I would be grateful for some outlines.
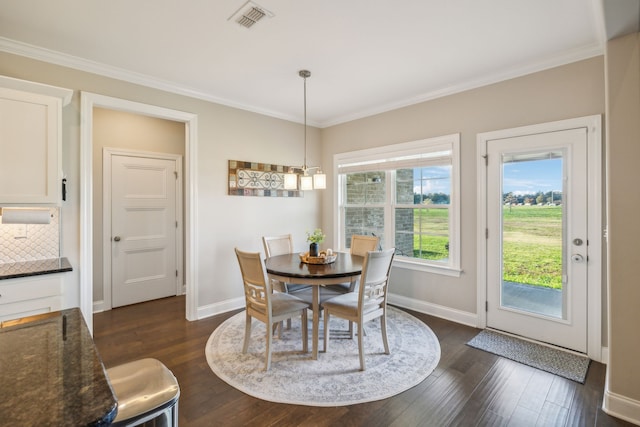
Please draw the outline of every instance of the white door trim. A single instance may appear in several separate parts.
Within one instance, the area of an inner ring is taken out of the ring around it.
[[[485,235],[487,224],[487,171],[485,166],[486,142],[493,139],[505,138],[584,127],[588,129],[588,219],[588,232],[589,252],[587,296],[587,354],[590,359],[602,362],[602,266],[604,261],[602,257],[602,243],[604,232],[602,213],[602,115],[595,115],[571,119],[482,133],[477,135],[477,204],[478,208],[477,225],[477,327],[484,329],[487,323],[486,307],[487,295],[487,248]]]
[[[177,224],[176,231],[176,268],[178,272],[178,278],[183,277],[183,221],[182,214],[183,208],[182,173],[182,156],[178,154],[152,152],[104,147],[103,152],[103,297],[103,309],[107,310],[112,308],[112,244],[111,240],[112,232],[112,195],[111,186],[112,172],[111,163],[114,155],[157,159],[174,161],[178,175],[176,183],[176,218]],[[183,285],[179,279],[176,286],[176,296],[183,293]]]
[[[185,218],[185,244],[186,320],[196,320],[198,304],[198,236],[196,232],[198,227],[197,204],[197,160],[198,134],[196,114],[125,100],[87,92],[81,92],[81,132],[80,167],[80,307],[90,331],[92,331],[93,297],[93,241],[92,237],[93,221],[93,165],[93,108],[97,107],[128,112],[185,123],[185,192],[184,196]]]

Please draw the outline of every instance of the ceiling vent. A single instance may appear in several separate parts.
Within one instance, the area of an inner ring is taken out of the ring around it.
[[[274,16],[274,14],[251,0],[250,0],[245,3],[232,15],[227,20],[233,20],[245,28],[250,28],[259,21],[266,16],[270,18]]]

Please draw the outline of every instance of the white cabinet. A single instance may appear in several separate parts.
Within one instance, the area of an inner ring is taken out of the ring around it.
[[[0,76],[0,206],[32,204],[58,204],[61,199],[61,181],[62,177],[61,164],[62,106],[69,102],[73,91]]]
[[[60,310],[62,309],[62,274],[45,275],[21,278],[0,280],[0,322],[13,319]]]

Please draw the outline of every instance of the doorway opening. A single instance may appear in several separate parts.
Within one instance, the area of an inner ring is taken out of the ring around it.
[[[90,331],[93,325],[92,316],[94,310],[93,291],[93,201],[94,197],[92,185],[93,179],[93,118],[94,108],[101,108],[126,112],[180,122],[184,123],[185,141],[184,174],[184,273],[186,289],[186,320],[197,320],[197,297],[198,291],[197,274],[197,246],[196,201],[194,197],[197,186],[197,115],[189,113],[87,92],[81,92],[81,145],[80,196],[80,307]]]

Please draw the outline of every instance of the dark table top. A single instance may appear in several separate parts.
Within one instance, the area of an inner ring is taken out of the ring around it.
[[[348,253],[336,252],[337,258],[333,263],[325,264],[308,264],[301,261],[298,253],[275,256],[265,259],[265,266],[268,273],[288,277],[310,279],[319,279],[338,278],[356,276],[361,274],[364,258],[360,256],[354,255]]]
[[[5,322],[0,330],[0,388],[2,396],[0,400],[0,418],[2,425],[12,426],[85,425],[109,425],[117,414],[117,402],[106,375],[104,367],[79,308],[66,310]]]
[[[72,271],[72,267],[67,258],[63,257],[64,258],[56,258],[30,261],[7,263],[0,264],[0,280],[40,275],[57,273],[61,272]]]

